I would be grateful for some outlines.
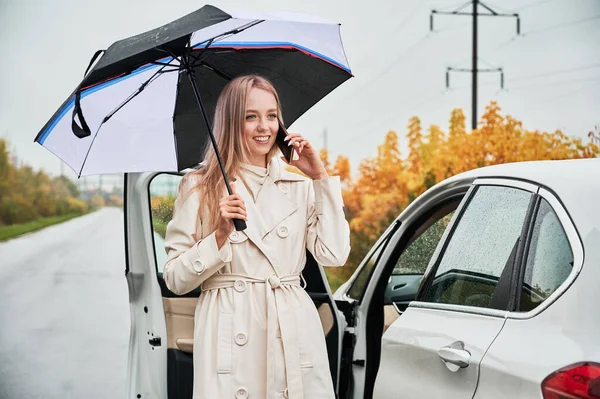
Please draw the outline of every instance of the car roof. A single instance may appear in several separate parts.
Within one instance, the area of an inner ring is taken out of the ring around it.
[[[583,183],[594,186],[596,189],[600,189],[600,158],[590,158],[586,159],[559,160],[541,161],[530,161],[501,164],[484,167],[461,173],[454,177],[463,178],[473,177],[477,178],[486,177],[506,177],[534,182],[545,186],[557,192],[561,192],[564,189],[571,189],[573,185]],[[573,182],[574,178],[578,183]]]
[[[542,186],[553,192],[556,197],[560,200],[571,217],[582,239],[595,230],[600,229],[600,158],[589,158],[586,159],[539,161],[531,161],[502,164],[479,168],[456,175],[444,181],[443,185],[450,184],[456,181],[473,180],[480,178],[505,178],[526,181]]]

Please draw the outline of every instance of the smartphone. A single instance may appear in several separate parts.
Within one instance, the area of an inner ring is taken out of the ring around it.
[[[283,125],[279,122],[279,128],[276,139],[276,142],[284,157],[287,163],[291,163],[293,158],[293,154],[294,150],[293,146],[290,146],[288,141],[284,141],[285,137],[288,135],[287,131]]]

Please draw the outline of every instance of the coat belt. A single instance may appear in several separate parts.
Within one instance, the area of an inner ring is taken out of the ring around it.
[[[273,398],[275,391],[275,376],[274,353],[275,348],[273,344],[277,338],[276,334],[278,327],[281,332],[281,339],[283,345],[287,388],[284,393],[285,397],[291,399],[304,399],[303,385],[299,350],[297,322],[294,309],[289,307],[283,295],[286,287],[292,286],[302,288],[300,275],[288,275],[280,277],[273,275],[267,278],[260,278],[236,274],[214,274],[201,285],[203,291],[225,288],[235,287],[235,284],[266,284],[269,289],[265,289],[267,312],[267,378],[266,385],[267,399]],[[277,313],[277,318],[273,317]]]

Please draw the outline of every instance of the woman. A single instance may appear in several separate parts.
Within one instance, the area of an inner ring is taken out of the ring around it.
[[[290,134],[286,139],[299,155],[291,164],[301,170],[308,178],[286,171],[285,164],[277,159],[278,149],[275,141],[281,120],[281,108],[275,88],[264,78],[252,75],[235,78],[222,91],[216,106],[214,130],[227,175],[231,177],[233,196],[227,194],[214,151],[207,149],[204,167],[184,175],[175,205],[173,219],[167,227],[165,245],[168,256],[163,275],[168,288],[176,294],[184,294],[201,285],[202,291],[195,312],[194,355],[194,399],[231,398],[298,398],[313,399],[334,397],[323,330],[315,306],[303,288],[300,275],[305,264],[307,248],[319,263],[326,266],[342,266],[350,251],[349,228],[344,216],[339,178],[328,176],[314,147],[299,134]],[[234,230],[233,219],[247,220],[247,229],[239,232]]]

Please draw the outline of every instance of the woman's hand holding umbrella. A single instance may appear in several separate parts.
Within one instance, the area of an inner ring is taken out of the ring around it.
[[[215,232],[217,244],[219,249],[221,248],[227,238],[234,229],[233,219],[243,220],[246,221],[247,217],[245,204],[241,196],[236,192],[235,183],[231,182],[230,184],[233,195],[229,195],[222,198],[219,205],[219,218],[216,232]]]
[[[287,137],[284,140],[294,147],[298,155],[298,159],[292,161],[289,165],[296,167],[306,175],[314,180],[320,180],[328,177],[328,174],[321,161],[318,153],[314,146],[307,140],[299,134],[293,133],[289,133]]]

